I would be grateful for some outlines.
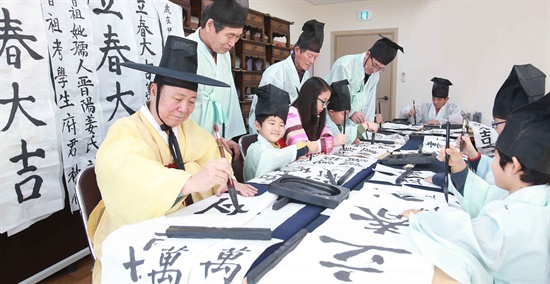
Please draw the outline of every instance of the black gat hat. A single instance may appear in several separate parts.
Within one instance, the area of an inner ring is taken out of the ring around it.
[[[449,86],[453,84],[447,79],[435,77],[430,80],[434,82],[432,88],[432,96],[434,97],[443,98],[447,98],[448,96],[449,90]]]
[[[325,24],[318,21],[314,19],[308,21],[304,24],[302,28],[302,32],[296,44],[298,46],[303,49],[308,50],[319,53],[323,44],[324,38],[324,26]]]
[[[510,114],[507,118],[506,125],[496,141],[496,148],[509,157],[516,157],[520,163],[533,170],[546,174],[550,174],[550,135],[550,93],[538,100],[517,109]]]
[[[221,87],[230,87],[226,83],[196,74],[197,70],[197,42],[188,39],[170,35],[168,36],[165,44],[160,62],[158,66],[133,62],[127,62],[121,63],[122,66],[150,73],[156,74],[154,82],[188,89],[193,91],[197,91],[197,85],[200,84]]]
[[[506,119],[509,114],[514,110],[518,108],[534,101],[540,98],[544,95],[545,87],[545,74],[531,64],[527,64],[523,65],[514,65],[508,77],[497,93],[494,101],[493,110],[493,117],[502,119]]]
[[[287,116],[289,111],[290,99],[288,92],[278,88],[272,84],[268,84],[257,88],[256,90],[256,94],[258,97],[258,101],[256,107],[256,117],[263,116],[279,116],[286,124]]]
[[[347,111],[351,110],[351,96],[349,90],[349,86],[348,88],[349,83],[347,79],[339,81],[333,82],[331,85],[331,96],[328,103],[327,108],[328,110],[339,111]]]
[[[371,57],[375,58],[379,63],[386,65],[390,63],[396,56],[397,50],[401,50],[402,53],[404,53],[404,49],[396,43],[386,37],[380,35],[382,38],[375,42],[375,44],[369,49]]]

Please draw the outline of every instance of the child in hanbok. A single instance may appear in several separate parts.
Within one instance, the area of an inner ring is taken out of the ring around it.
[[[367,131],[378,132],[378,123],[366,121],[361,124],[356,124],[349,118],[351,107],[351,99],[347,80],[341,80],[331,84],[332,93],[328,104],[326,113],[327,117],[326,124],[334,136],[335,136],[341,133],[346,134],[347,138],[346,144],[359,144],[360,142],[359,138]]]
[[[290,98],[287,92],[276,87],[274,85],[268,84],[257,89],[256,94],[258,98],[256,109],[256,118],[254,126],[258,133],[258,140],[249,146],[245,159],[243,177],[245,181],[261,176],[271,171],[277,170],[300,157],[312,152],[317,152],[317,143],[313,142],[302,142],[282,148],[279,142],[284,133],[285,125],[289,109]]]
[[[462,210],[442,208],[436,212],[432,211],[406,210],[402,215],[409,216],[411,236],[419,250],[434,264],[454,279],[462,283],[550,283],[550,142],[550,95],[548,94],[541,99],[516,110],[507,117],[507,122],[496,143],[496,152],[491,166],[496,186],[508,192],[505,198],[493,193],[494,186],[480,186],[480,177],[469,170],[459,151],[453,146],[443,151],[450,156],[451,177],[457,189],[463,188],[463,196],[451,185],[450,191],[454,192],[460,202]]]

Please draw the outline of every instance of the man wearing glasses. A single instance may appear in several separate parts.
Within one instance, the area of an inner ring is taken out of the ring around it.
[[[198,53],[198,67],[197,74],[229,84],[230,88],[224,88],[200,85],[197,90],[197,97],[195,109],[190,118],[210,133],[214,133],[212,125],[217,124],[222,128],[222,134],[226,150],[232,154],[233,160],[240,156],[238,144],[230,139],[247,133],[242,116],[238,97],[232,73],[230,52],[242,34],[248,12],[248,0],[216,0],[204,9],[200,22],[201,26],[194,33],[186,37],[198,43],[197,49]]]
[[[268,67],[263,74],[259,86],[263,86],[271,84],[285,91],[289,94],[291,104],[297,99],[299,91],[304,82],[310,78],[311,74],[309,70],[319,55],[320,50],[322,46],[324,38],[324,24],[313,19],[304,23],[301,34],[294,47],[293,51],[289,57]],[[255,115],[255,107],[257,103],[257,97],[255,96],[251,105],[248,122],[250,133],[257,133],[254,127]]]
[[[376,92],[377,84],[380,78],[379,72],[383,72],[386,65],[392,62],[396,56],[398,49],[403,53],[403,48],[386,37],[382,37],[367,51],[361,54],[347,55],[341,57],[335,61],[329,73],[326,78],[327,83],[331,84],[343,80],[348,80],[351,99],[351,103],[350,120],[357,124],[362,124],[369,121],[381,122],[383,119],[381,114],[376,115],[375,121],[376,97]]]

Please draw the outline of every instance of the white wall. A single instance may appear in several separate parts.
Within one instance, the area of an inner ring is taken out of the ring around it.
[[[294,24],[290,26],[291,32],[290,44],[295,44],[302,31],[301,29],[304,23],[309,20],[315,18],[315,6],[303,0],[249,0],[249,7],[260,12],[269,14],[274,17],[280,18],[289,21],[294,22]],[[329,34],[325,33],[326,38]]]
[[[363,30],[367,29],[398,28],[397,42],[404,47],[405,53],[397,55],[397,79],[402,72],[406,72],[406,82],[397,81],[397,95],[396,106],[397,110],[411,103],[412,99],[418,101],[430,101],[432,84],[429,80],[434,76],[447,78],[454,84],[450,89],[450,99],[461,106],[467,112],[479,111],[483,113],[482,122],[488,124],[492,119],[492,108],[494,96],[508,75],[513,65],[531,63],[546,74],[550,75],[550,0],[528,1],[438,1],[434,0],[420,1],[361,1],[341,4],[313,5],[301,0],[291,1],[273,0],[269,1],[251,0],[251,8],[267,13],[272,13],[278,17],[295,21],[292,27],[292,42],[296,41],[302,24],[307,20],[313,18],[325,23],[325,41],[319,57],[315,65],[315,75],[323,77],[329,72],[331,65],[330,59],[331,33],[337,31]],[[373,16],[371,21],[357,21],[357,12],[364,9],[370,9]],[[550,88],[550,77],[546,78],[546,93]]]

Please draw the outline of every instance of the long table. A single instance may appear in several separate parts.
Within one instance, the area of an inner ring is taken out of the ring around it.
[[[193,245],[204,247],[215,246],[214,242],[195,244],[191,241],[187,242],[177,239],[164,238],[161,230],[169,224],[178,224],[195,216],[187,215],[181,212],[180,216],[159,218],[135,225],[125,226],[113,233],[106,241],[103,248],[104,256],[102,260],[104,269],[103,281],[122,281],[130,279],[135,282],[160,282],[160,279],[168,280],[172,283],[181,282],[181,283],[192,282],[199,278],[195,275],[187,279],[175,277],[178,273],[173,272],[174,266],[169,270],[167,265],[162,266],[163,270],[159,269],[151,271],[139,270],[142,263],[152,257],[147,254],[151,251],[152,242],[154,244],[162,242],[164,246],[161,255],[156,254],[154,258],[164,258],[171,257],[175,264],[173,253],[166,257],[167,245],[174,248],[188,246],[192,249]],[[255,258],[249,262],[248,271],[253,269],[300,231],[305,228],[308,232],[312,232],[328,220],[329,216],[322,213],[326,208],[309,204],[303,204],[301,208],[291,214],[272,230],[272,237],[282,241],[257,248]],[[263,220],[264,216],[274,216],[272,211],[270,205],[274,200],[267,198],[271,193],[267,193],[269,186],[265,184],[253,184],[259,191],[259,195],[265,198],[257,203],[256,207],[264,209],[253,209],[254,216],[242,220],[242,224],[268,222],[267,218]],[[346,182],[343,186],[354,191],[359,191],[372,175],[376,162],[356,173],[354,177]],[[435,267],[433,282],[453,280]],[[401,149],[416,149],[422,141],[418,139],[411,139]],[[442,164],[437,162],[425,167],[437,171],[442,169]],[[252,242],[244,241],[228,243],[235,247],[239,244],[253,246]],[[193,264],[187,263],[182,265],[180,257],[179,270],[175,268],[180,276],[185,274],[181,267]],[[139,257],[136,250],[138,243],[149,249],[143,249]],[[220,223],[230,227],[239,223]],[[202,226],[222,226],[215,224],[202,224]],[[129,244],[119,245],[123,240],[127,240]],[[169,278],[166,271],[172,271],[173,275]],[[236,278],[231,278],[231,282],[241,282]],[[141,257],[141,265],[135,258]],[[133,239],[140,239],[140,242],[133,242]],[[206,275],[208,268],[204,267]],[[196,206],[200,206],[201,200]],[[197,224],[201,224],[197,218]],[[254,247],[248,250],[254,251]],[[158,274],[164,270],[164,274]],[[258,210],[257,214],[254,210]]]

